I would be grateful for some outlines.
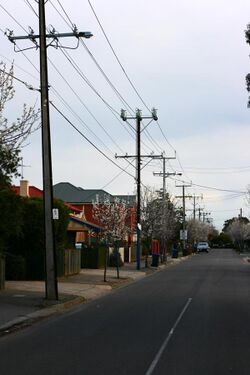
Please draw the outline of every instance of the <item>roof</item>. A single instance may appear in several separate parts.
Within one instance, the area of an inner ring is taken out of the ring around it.
[[[78,207],[72,205],[68,203],[64,202],[65,206],[69,208],[71,210],[69,211],[76,212],[80,212],[78,213],[83,212],[83,210],[78,208]]]
[[[43,197],[43,191],[40,189],[34,186],[29,186],[29,197]],[[13,192],[14,190],[16,194],[20,195],[20,186],[16,186],[14,185],[12,186]]]
[[[80,187],[77,187],[67,182],[62,182],[53,186],[53,190],[54,196],[66,202],[74,204],[85,203],[92,203],[97,200],[97,196],[99,200],[98,201],[103,202],[105,198],[109,198],[111,202],[114,201],[114,196],[102,189],[84,189]]]
[[[70,220],[77,223],[78,224],[89,229],[93,230],[95,232],[99,232],[103,231],[103,228],[100,226],[93,223],[91,223],[85,220],[80,219],[74,216],[70,216]]]

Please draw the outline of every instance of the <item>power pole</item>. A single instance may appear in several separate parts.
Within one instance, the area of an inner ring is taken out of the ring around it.
[[[204,208],[199,207],[198,210],[199,215],[198,213],[199,219],[200,222],[201,220],[201,215],[203,214],[200,212],[204,210]]]
[[[141,245],[141,161],[142,157],[147,157],[154,158],[154,155],[141,155],[141,132],[148,126],[146,125],[141,131],[141,121],[144,119],[152,119],[156,121],[158,120],[157,113],[154,107],[151,112],[151,116],[142,116],[141,111],[137,108],[135,116],[130,116],[128,117],[125,110],[121,109],[121,117],[123,121],[127,121],[129,119],[136,119],[136,155],[114,156],[117,158],[136,158],[137,160],[136,172],[137,194],[137,210],[136,214],[137,234],[137,250],[136,254],[137,266],[137,270],[140,270]]]
[[[203,218],[203,224],[205,221],[206,216],[210,215],[212,213],[208,212],[203,212],[202,214]]]
[[[242,208],[240,208],[240,212],[239,217],[241,220],[243,213],[243,212]]]
[[[182,232],[183,250],[183,255],[186,255],[186,242],[187,238],[186,231],[186,215],[185,210],[186,212],[185,205],[185,199],[188,198],[192,198],[192,196],[190,195],[185,195],[185,187],[191,187],[191,185],[187,185],[184,184],[180,185],[176,185],[176,187],[181,187],[182,189],[182,196],[176,196],[176,198],[182,198],[183,206],[183,219]]]
[[[56,258],[54,234],[54,227],[52,210],[53,208],[53,191],[52,172],[51,149],[50,126],[49,105],[48,82],[47,55],[47,48],[46,39],[49,38],[57,41],[58,38],[65,37],[74,36],[78,38],[83,37],[89,38],[93,35],[88,32],[84,32],[78,33],[76,29],[71,33],[60,34],[53,32],[46,35],[45,4],[45,0],[38,0],[39,12],[39,35],[37,35],[32,32],[28,35],[14,37],[12,31],[8,36],[9,40],[15,45],[15,40],[29,39],[37,45],[36,39],[39,39],[40,55],[40,81],[41,103],[42,135],[42,150],[43,172],[43,190],[44,194],[43,198],[44,206],[44,217],[45,239],[46,265],[46,281],[46,298],[49,300],[58,300],[58,292],[56,266]]]
[[[195,195],[194,193],[193,198],[193,208],[194,206],[193,211],[193,219],[196,220],[196,206],[197,202],[196,204],[196,199],[203,199],[203,195]]]
[[[153,172],[153,175],[156,176],[163,177],[163,211],[162,215],[163,227],[163,236],[162,240],[163,244],[163,261],[165,264],[166,260],[166,239],[165,235],[166,219],[166,178],[170,176],[176,176],[176,175],[180,176],[183,174],[179,173],[173,172],[174,173],[166,172],[166,160],[175,159],[177,158],[175,157],[162,157],[163,163],[163,172]]]
[[[52,171],[51,150],[50,127],[49,106],[48,83],[47,58],[45,11],[44,1],[39,0],[39,21],[40,59],[41,105],[42,127],[43,172],[44,209],[45,221],[45,238],[46,260],[46,298],[50,300],[58,299],[57,273],[56,266],[56,258],[54,234],[54,229],[52,213],[53,203],[53,194]]]

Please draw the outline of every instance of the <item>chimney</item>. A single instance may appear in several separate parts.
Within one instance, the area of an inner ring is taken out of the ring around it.
[[[25,197],[29,197],[29,181],[27,180],[21,180],[20,183],[20,196]]]

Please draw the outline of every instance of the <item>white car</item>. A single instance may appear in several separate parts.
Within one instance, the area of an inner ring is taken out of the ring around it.
[[[198,242],[197,247],[197,252],[207,252],[207,254],[209,250],[209,246],[207,242]]]

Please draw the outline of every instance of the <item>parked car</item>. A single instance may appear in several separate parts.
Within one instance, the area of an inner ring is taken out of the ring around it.
[[[209,246],[207,242],[198,242],[197,247],[197,252],[207,252],[208,254],[209,250]]]

